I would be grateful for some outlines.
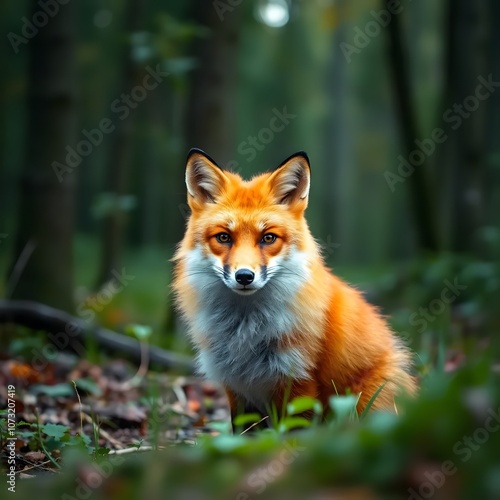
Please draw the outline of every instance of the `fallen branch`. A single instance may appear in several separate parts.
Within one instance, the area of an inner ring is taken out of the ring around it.
[[[72,347],[76,350],[75,342],[83,343],[87,337],[109,351],[126,353],[136,362],[141,363],[141,349],[139,340],[90,324],[65,312],[40,303],[29,301],[20,301],[0,300],[0,324],[6,324],[10,323],[24,326],[32,329],[45,331],[57,335],[66,335],[67,347]],[[188,357],[153,346],[148,346],[148,354],[150,362],[166,368],[192,374],[194,366],[192,360]]]
[[[115,450],[110,450],[108,454],[111,455],[120,455],[133,453],[146,452],[153,451],[156,449],[152,446],[143,446],[137,447],[133,446],[135,447],[124,448]],[[165,448],[160,446],[155,448],[159,450]]]

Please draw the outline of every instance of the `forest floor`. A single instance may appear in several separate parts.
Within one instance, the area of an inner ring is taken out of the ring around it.
[[[217,435],[218,431],[209,426],[212,422],[230,424],[230,415],[226,395],[220,387],[195,377],[173,376],[149,372],[144,379],[136,376],[134,366],[121,359],[110,360],[101,366],[64,353],[40,371],[25,363],[10,359],[0,359],[0,408],[11,408],[10,402],[14,400],[16,425],[14,430],[16,475],[24,479],[32,478],[42,473],[57,473],[62,450],[67,447],[78,446],[97,456],[112,453],[121,454],[159,449],[175,444],[194,445],[199,434]],[[7,417],[2,422],[1,460],[8,471],[9,452],[6,447],[8,436]]]
[[[166,374],[151,363],[146,371],[89,341],[83,359],[61,351],[41,368],[32,354],[47,347],[47,334],[42,331],[0,331],[0,342],[5,346],[0,357],[0,474],[13,470],[17,498],[61,500],[164,498],[167,491],[167,498],[235,498],[239,500],[292,498],[413,498],[500,498],[500,321],[498,316],[500,264],[464,259],[427,259],[400,267],[367,286],[361,286],[372,303],[380,304],[391,317],[391,324],[415,354],[415,369],[421,382],[418,398],[398,404],[399,415],[371,411],[364,417],[352,411],[354,395],[334,396],[330,402],[331,417],[289,434],[286,419],[295,425],[298,411],[276,418],[271,428],[232,434],[227,401],[221,388],[196,378]],[[95,323],[117,331],[152,332],[149,343],[177,351],[177,337],[160,327],[169,292],[166,257],[157,251],[144,265],[126,261],[127,272],[137,276],[128,287],[95,313]],[[468,288],[449,304],[439,300],[456,282]],[[96,295],[88,295],[88,281],[76,294],[89,309]],[[255,415],[246,415],[241,427],[255,422]],[[156,270],[164,263],[165,277]]]

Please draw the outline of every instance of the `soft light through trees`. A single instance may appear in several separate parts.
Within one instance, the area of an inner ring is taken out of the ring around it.
[[[267,26],[275,28],[280,28],[285,26],[288,22],[290,17],[289,10],[289,3],[285,0],[260,0],[257,6],[257,18]]]

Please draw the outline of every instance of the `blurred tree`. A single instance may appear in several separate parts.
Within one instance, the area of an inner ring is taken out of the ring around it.
[[[342,42],[347,39],[347,25],[345,17],[346,1],[342,0],[331,6],[336,25],[332,31],[332,51],[333,55],[327,76],[327,88],[331,89],[332,110],[329,114],[325,129],[326,135],[323,142],[326,148],[326,157],[329,161],[324,171],[325,178],[322,184],[324,209],[328,216],[322,218],[326,225],[325,234],[331,234],[335,240],[344,242],[344,246],[349,237],[349,228],[354,225],[347,215],[353,212],[344,209],[348,206],[348,200],[351,195],[350,190],[345,188],[349,183],[349,171],[353,161],[352,154],[354,150],[350,116],[348,104],[348,63],[342,51]]]
[[[487,78],[491,72],[487,49],[489,28],[489,0],[479,0],[475,2],[464,0],[449,0],[447,16],[448,23],[445,61],[446,71],[444,107],[451,129],[448,139],[444,145],[446,170],[444,183],[446,204],[442,209],[447,211],[449,232],[447,239],[449,248],[456,251],[465,251],[480,250],[477,229],[484,225],[486,205],[485,194],[488,190],[486,163],[485,158],[486,119],[488,106],[485,102],[478,101],[477,109],[473,109],[475,88],[480,82],[478,78]]]
[[[115,122],[116,128],[113,133],[113,140],[108,160],[107,175],[104,197],[104,206],[107,207],[104,216],[101,245],[101,253],[100,268],[96,284],[98,288],[113,277],[112,270],[120,270],[126,224],[127,209],[126,202],[130,198],[126,198],[133,155],[136,114],[133,109],[138,105],[132,101],[131,106],[125,102],[120,108],[120,113]],[[123,62],[122,71],[121,97],[130,95],[131,91],[140,81],[144,74],[144,66],[139,57],[133,58],[133,37],[143,25],[146,4],[145,0],[129,0],[127,6],[124,49],[121,57]]]
[[[72,254],[74,215],[74,192],[76,177],[74,172],[67,173],[63,180],[54,173],[52,164],[66,154],[66,146],[75,144],[76,120],[74,67],[75,19],[76,3],[71,2],[60,6],[58,14],[49,19],[47,25],[39,29],[34,39],[29,41],[28,100],[28,133],[26,158],[20,186],[20,199],[18,231],[7,294],[15,298],[39,301],[70,312],[73,307],[73,263]],[[41,0],[32,0],[30,18],[41,11]]]
[[[497,229],[497,235],[500,230],[500,221],[498,215],[500,212],[500,180],[500,141],[498,141],[498,137],[500,129],[500,92],[494,92],[488,102],[485,132],[486,136],[486,161],[488,169],[487,177],[484,182],[487,212],[484,222]],[[496,81],[500,80],[500,53],[498,49],[500,46],[500,31],[497,26],[500,26],[500,2],[497,0],[490,0],[489,23],[489,33],[490,37],[488,51],[488,66]]]
[[[411,76],[409,72],[409,66],[403,39],[401,35],[401,14],[393,15],[387,29],[389,38],[389,63],[394,89],[394,93],[401,132],[401,137],[405,158],[409,158],[410,154],[415,148],[415,140],[419,137],[418,130],[418,121],[411,89]],[[415,226],[419,245],[422,249],[430,251],[437,251],[439,246],[435,212],[433,208],[434,198],[432,187],[428,181],[424,164],[414,169],[407,179],[410,191],[411,206],[415,221]],[[393,0],[383,0],[383,5],[388,12],[392,12]]]
[[[240,25],[242,17],[243,4],[220,12],[212,2],[193,2],[192,18],[194,22],[208,28],[210,32],[209,38],[198,40],[194,43],[193,51],[198,63],[197,67],[191,74],[186,139],[189,146],[203,149],[224,167],[229,161],[235,140],[235,124],[236,110],[235,103],[236,81],[236,71]]]
[[[188,98],[188,84],[190,73],[197,65],[197,59],[189,53],[194,40],[199,37],[206,38],[208,29],[192,22],[187,13],[191,8],[191,4],[185,4],[183,9],[172,7],[156,16],[150,40],[151,54],[169,74],[164,84],[149,95],[145,104],[141,109],[140,135],[142,140],[137,147],[140,153],[141,170],[135,172],[134,185],[140,188],[139,196],[141,203],[133,217],[135,233],[141,235],[142,242],[175,244],[181,239],[184,229],[187,212],[184,179],[184,163],[186,155],[186,125]],[[165,224],[164,214],[168,214],[168,223]]]

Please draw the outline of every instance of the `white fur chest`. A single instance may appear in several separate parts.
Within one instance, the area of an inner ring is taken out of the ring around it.
[[[292,377],[296,379],[308,378],[308,363],[299,349],[293,347],[285,348],[283,341],[297,330],[299,319],[293,311],[291,305],[299,288],[303,285],[306,272],[273,276],[270,283],[251,296],[241,296],[228,289],[224,283],[210,272],[198,274],[200,268],[207,270],[202,256],[198,254],[191,262],[191,272],[196,279],[192,286],[198,298],[198,305],[196,314],[188,318],[191,335],[199,350],[198,355],[199,371],[209,378],[225,385],[262,409],[269,402],[272,388],[278,383]]]

